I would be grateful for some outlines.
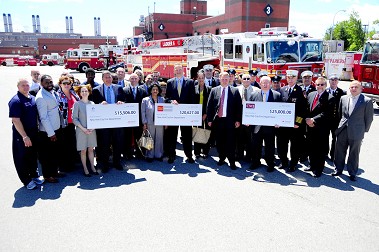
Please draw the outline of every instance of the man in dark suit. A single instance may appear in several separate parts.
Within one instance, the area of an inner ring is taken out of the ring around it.
[[[295,103],[295,124],[293,128],[285,127],[280,127],[278,130],[278,136],[277,140],[278,154],[281,161],[281,166],[278,167],[281,169],[285,169],[289,165],[288,172],[294,172],[300,158],[301,150],[304,146],[303,145],[304,141],[302,140],[304,136],[305,124],[305,118],[307,111],[307,101],[303,94],[301,87],[296,84],[298,74],[298,70],[287,70],[286,74],[288,85],[281,88],[282,102]],[[288,149],[288,145],[291,141],[290,156],[291,154],[291,161],[290,164],[287,157]]]
[[[328,151],[329,141],[330,119],[331,119],[335,101],[334,97],[326,91],[327,81],[324,77],[319,77],[316,81],[316,90],[308,94],[307,98],[309,106],[309,112],[306,119],[306,135],[309,153],[310,165],[309,169],[305,169],[308,171],[312,171],[314,177],[320,177],[324,169],[325,157]]]
[[[332,114],[330,131],[332,136],[332,140],[329,154],[332,161],[334,161],[335,146],[336,140],[335,130],[339,127],[338,126],[340,120],[339,113],[338,108],[339,110],[339,104],[340,100],[343,95],[346,95],[346,91],[345,91],[338,87],[338,76],[335,74],[333,74],[329,76],[329,86],[326,90],[328,93],[332,94],[335,98],[335,102],[333,110],[333,114]]]
[[[191,79],[184,77],[183,68],[181,64],[174,64],[174,73],[175,77],[167,81],[166,102],[174,104],[194,104],[195,100],[195,92],[194,83]],[[192,126],[180,126],[184,152],[187,158],[187,163],[194,163],[194,160],[192,156]],[[178,126],[169,126],[166,132],[168,135],[168,152],[167,154],[169,158],[167,163],[173,163],[176,157],[176,147],[178,131]]]
[[[335,153],[335,164],[336,170],[333,176],[338,176],[342,174],[345,164],[345,160],[347,153],[347,149],[349,149],[347,164],[347,168],[351,180],[355,182],[359,164],[359,157],[360,149],[365,132],[369,131],[373,118],[373,105],[372,100],[361,94],[362,90],[361,82],[357,81],[352,81],[349,88],[351,95],[342,96],[339,105],[339,111],[341,118],[337,129],[335,133],[337,137]]]
[[[103,172],[107,172],[109,168],[108,160],[111,153],[110,149],[112,145],[113,157],[113,165],[117,170],[122,170],[123,168],[120,162],[124,136],[123,128],[108,128],[106,129],[96,129],[97,137],[97,142],[98,144],[96,153],[97,155],[97,161]],[[120,104],[124,103],[125,97],[122,87],[116,84],[112,84],[112,77],[111,72],[105,70],[102,74],[102,79],[104,83],[94,88],[92,93],[93,95],[93,100],[95,104]]]
[[[237,88],[228,85],[229,80],[230,78],[228,73],[224,72],[220,74],[220,86],[212,88],[208,101],[207,108],[207,115],[208,125],[215,131],[216,141],[216,146],[219,156],[219,160],[217,164],[220,166],[225,164],[225,159],[228,158],[231,169],[236,170],[235,159],[235,130],[233,129],[240,127],[242,116],[242,100]]]
[[[143,156],[139,148],[138,147],[137,142],[142,134],[143,126],[141,118],[142,118],[140,114],[139,118],[140,122],[138,127],[126,127],[124,130],[125,135],[124,152],[123,151],[124,158],[128,159],[132,158],[133,154],[138,158],[142,158]],[[129,78],[130,84],[123,88],[125,95],[125,103],[138,103],[141,108],[142,99],[149,95],[147,93],[143,86],[139,85],[139,77],[136,73],[132,73]]]
[[[263,140],[265,144],[265,160],[268,167],[266,171],[270,172],[274,171],[275,162],[274,164],[275,156],[274,158],[275,150],[275,126],[267,126],[255,125],[252,130],[252,163],[249,169],[253,170],[261,166],[260,158],[261,160]],[[281,102],[281,97],[279,92],[270,89],[271,80],[269,76],[263,76],[260,81],[261,90],[257,90],[253,92],[249,100],[251,101],[268,102]]]
[[[213,69],[214,69],[213,65],[209,64],[203,66],[204,76],[205,74],[205,79],[204,81],[206,86],[211,87],[211,88],[215,87],[219,85],[219,80],[213,77]],[[195,86],[197,83],[197,81],[195,81]]]

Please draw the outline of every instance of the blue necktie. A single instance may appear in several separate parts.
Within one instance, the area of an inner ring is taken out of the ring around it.
[[[106,96],[107,103],[111,103],[111,92],[110,87],[107,87]]]

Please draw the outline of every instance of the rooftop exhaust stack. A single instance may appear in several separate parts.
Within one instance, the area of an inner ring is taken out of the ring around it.
[[[32,15],[32,19],[33,33],[36,33],[36,22],[35,15]]]
[[[40,26],[40,22],[39,15],[36,15],[36,33],[41,33]]]
[[[94,17],[94,30],[95,36],[101,36],[101,32],[100,21],[100,17]]]
[[[7,17],[5,13],[3,13],[4,28],[4,32],[9,32],[8,29],[8,24]]]
[[[97,20],[98,26],[98,36],[101,36],[101,28],[100,17],[98,17],[98,22]]]
[[[69,33],[69,25],[68,16],[65,17],[66,29],[66,33]]]
[[[8,14],[8,26],[9,32],[13,32],[12,22],[11,15],[12,14]]]
[[[97,19],[98,18],[94,17],[94,36],[95,36],[99,35],[97,33]]]
[[[70,24],[69,32],[70,31],[69,33],[73,33],[73,20],[71,15],[69,18]]]

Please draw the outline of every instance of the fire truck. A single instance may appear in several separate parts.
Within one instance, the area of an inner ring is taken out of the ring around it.
[[[174,77],[174,64],[182,64],[185,76],[192,78],[196,77],[196,72],[206,64],[211,64],[218,67],[220,62],[219,56],[220,46],[220,38],[211,34],[204,34],[204,35],[185,37],[181,37],[173,39],[167,39],[141,42],[134,53],[127,55],[125,62],[129,73],[133,72],[136,67],[141,68],[146,75],[156,71],[160,72],[160,76],[164,79],[168,79]]]
[[[1,56],[0,54],[0,65],[5,66],[13,66],[17,65],[19,57],[20,57],[19,55],[15,55],[11,54],[7,55],[6,54],[2,54]]]
[[[64,58],[60,55],[57,53],[52,53],[50,54],[46,54],[42,55],[41,62],[40,60],[40,65],[47,65],[49,66],[60,65],[64,63]]]
[[[360,73],[358,79],[362,84],[363,88],[363,93],[375,101],[379,106],[379,34],[375,34],[372,40],[368,40],[365,44],[362,56],[360,63]]]
[[[262,71],[267,71],[269,76],[277,75],[282,77],[282,82],[285,83],[286,78],[284,78],[287,70],[298,70],[300,76],[303,71],[309,70],[313,72],[313,79],[321,76],[323,67],[323,40],[309,37],[307,34],[298,34],[295,29],[289,31],[284,27],[274,27],[270,28],[264,28],[257,32],[250,32],[231,34],[226,34],[220,35],[221,41],[221,54],[222,64],[225,70],[233,67],[239,73],[245,72],[251,69]]]

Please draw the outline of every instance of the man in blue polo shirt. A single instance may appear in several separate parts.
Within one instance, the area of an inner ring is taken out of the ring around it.
[[[12,120],[13,139],[12,146],[13,158],[17,173],[22,183],[30,190],[36,188],[37,184],[41,184],[45,181],[39,178],[37,172],[37,149],[38,129],[37,118],[38,112],[34,96],[29,94],[30,86],[26,79],[20,79],[17,84],[18,90],[17,94],[9,101],[9,116]]]

